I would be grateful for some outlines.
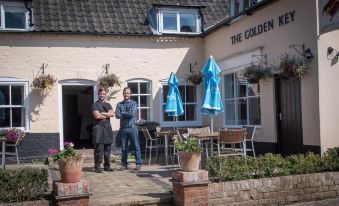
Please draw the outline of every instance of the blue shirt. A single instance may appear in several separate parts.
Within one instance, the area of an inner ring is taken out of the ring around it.
[[[117,119],[120,119],[120,128],[132,127],[136,125],[137,123],[136,117],[137,115],[137,103],[133,100],[129,99],[129,100],[126,101],[126,100],[119,102],[116,107],[115,115]]]

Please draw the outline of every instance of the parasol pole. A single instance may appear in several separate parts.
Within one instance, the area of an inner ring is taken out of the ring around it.
[[[210,114],[210,118],[211,124],[210,122],[211,127],[210,130],[212,134],[213,132],[213,116],[214,115]]]

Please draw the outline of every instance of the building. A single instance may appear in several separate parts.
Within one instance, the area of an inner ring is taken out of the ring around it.
[[[336,30],[324,34],[324,39],[318,39],[318,0],[256,0],[219,0],[205,1],[199,0],[163,1],[159,0],[135,1],[94,0],[90,1],[65,1],[57,0],[7,1],[1,0],[0,49],[0,90],[8,99],[1,107],[7,112],[0,127],[17,126],[29,132],[19,149],[21,157],[37,157],[46,154],[49,147],[62,147],[62,141],[69,140],[81,145],[91,142],[87,129],[91,121],[90,105],[96,99],[97,79],[107,72],[116,74],[122,82],[121,88],[116,88],[110,101],[114,107],[121,98],[121,89],[125,86],[132,87],[135,99],[139,102],[139,119],[159,121],[165,127],[174,126],[174,122],[163,111],[169,74],[175,72],[180,81],[180,87],[186,113],[179,120],[179,127],[209,125],[209,118],[200,113],[201,96],[203,91],[202,85],[195,86],[184,79],[191,71],[199,71],[209,55],[213,55],[222,70],[220,87],[222,92],[225,113],[219,114],[215,120],[215,129],[222,127],[237,127],[245,125],[257,125],[256,148],[259,152],[276,152],[287,154],[309,151],[320,151],[338,144],[335,138],[335,123],[338,118],[334,108],[335,101],[330,105],[329,98],[337,97],[330,91],[335,81],[328,81],[326,76],[333,78],[333,69],[324,69],[324,74],[320,72],[322,67],[328,67],[325,50],[318,54],[319,49],[324,50],[330,43],[333,49],[338,49],[338,43],[333,40],[338,31]],[[282,54],[287,53],[298,56],[303,56],[306,50],[315,57],[310,59],[311,70],[304,77],[288,80],[277,77],[262,80],[257,84],[250,84],[240,76],[244,68],[253,63],[262,63],[270,69]],[[43,94],[31,88],[32,79],[43,72],[54,76],[59,80],[49,93]],[[113,129],[118,129],[118,120],[112,120]],[[19,99],[18,104],[14,104],[14,99]],[[333,20],[339,15],[334,12]]]

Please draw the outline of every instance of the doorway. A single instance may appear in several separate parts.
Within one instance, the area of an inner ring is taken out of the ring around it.
[[[299,78],[278,78],[275,80],[277,111],[277,124],[278,146],[277,150],[283,155],[288,155],[295,154],[303,152],[303,144],[302,121],[301,93],[301,82]]]
[[[85,85],[62,85],[62,115],[63,137],[64,141],[73,142],[75,147],[79,149],[86,148],[92,148],[92,139],[91,134],[92,116],[91,107],[94,98],[93,93],[94,89],[93,86]]]

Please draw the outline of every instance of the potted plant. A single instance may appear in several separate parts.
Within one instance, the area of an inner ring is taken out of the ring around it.
[[[115,85],[120,86],[121,83],[118,77],[114,74],[108,74],[106,75],[105,75],[99,78],[98,80],[100,87],[102,87],[106,89],[111,88],[109,87],[114,87]]]
[[[186,80],[190,82],[195,85],[199,85],[202,81],[202,79],[204,76],[204,74],[200,71],[196,72],[192,71],[187,77]]]
[[[32,83],[31,86],[35,89],[50,90],[55,83],[56,83],[57,79],[52,76],[53,75],[47,74],[42,74],[34,78]]]
[[[277,66],[276,64],[276,68],[279,72],[279,75],[282,77],[286,78],[295,77],[302,77],[306,74],[305,73],[309,71],[309,67],[307,64],[305,59],[294,56],[292,56],[288,54],[284,54],[280,59],[280,60]]]
[[[253,84],[258,83],[261,79],[265,79],[269,74],[269,72],[259,64],[260,65],[251,64],[251,65],[246,67],[243,75],[246,80],[251,84]]]
[[[79,182],[81,177],[82,171],[82,167],[83,159],[82,154],[77,152],[74,148],[74,144],[71,142],[65,142],[64,145],[64,150],[60,151],[57,150],[53,148],[49,148],[48,150],[49,156],[54,159],[53,160],[58,162],[61,177],[61,181],[65,183],[72,183]]]
[[[199,140],[193,137],[187,137],[183,134],[183,139],[179,138],[175,139],[175,146],[179,153],[179,155],[180,165],[182,170],[187,172],[198,171],[201,157],[201,150],[199,142]]]

